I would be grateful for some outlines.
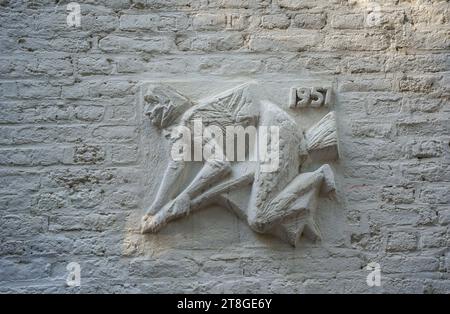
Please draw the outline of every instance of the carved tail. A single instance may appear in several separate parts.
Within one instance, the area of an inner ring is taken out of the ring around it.
[[[312,159],[319,161],[327,161],[334,160],[338,159],[338,148],[337,131],[335,113],[332,111],[325,116],[316,124],[307,131],[305,136],[307,143],[307,149]]]

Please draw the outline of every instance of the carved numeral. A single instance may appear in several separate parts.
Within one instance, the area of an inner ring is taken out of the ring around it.
[[[324,102],[324,96],[321,91],[322,90],[315,87],[311,89],[311,106],[314,107],[320,107]]]
[[[297,99],[297,90],[296,88],[292,88],[290,89],[289,102],[289,106],[290,108],[294,108],[296,107]]]
[[[297,102],[296,106],[299,107],[305,107],[309,105],[311,98],[311,93],[310,89],[306,88],[302,88],[297,90]]]
[[[290,92],[289,103],[289,108],[299,108],[311,106],[311,107],[330,106],[332,105],[332,95],[331,88],[315,87],[311,88],[291,88]]]
[[[325,97],[324,105],[327,107],[333,106],[332,105],[332,90],[333,89],[329,88],[324,89],[326,90]]]

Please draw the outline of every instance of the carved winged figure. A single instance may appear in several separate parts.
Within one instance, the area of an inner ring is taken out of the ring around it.
[[[330,112],[312,128],[305,132],[301,131],[294,119],[278,106],[262,99],[260,93],[254,91],[253,84],[244,84],[223,93],[196,103],[167,86],[157,85],[151,87],[149,93],[145,98],[148,105],[147,114],[155,126],[162,129],[174,126],[182,126],[192,129],[195,120],[200,119],[205,127],[213,124],[224,130],[229,126],[254,126],[258,129],[264,126],[277,126],[279,130],[279,166],[274,172],[261,171],[264,161],[248,162],[244,161],[236,162],[230,161],[226,158],[202,161],[199,171],[193,162],[170,159],[156,197],[142,219],[141,228],[142,233],[155,233],[171,221],[213,204],[218,204],[232,211],[245,221],[255,232],[273,234],[295,246],[302,234],[312,239],[320,239],[320,232],[315,222],[315,214],[320,196],[335,192],[335,183],[332,168],[326,163],[314,172],[299,173],[300,167],[308,155],[315,158],[332,160],[337,158],[337,137],[334,113]],[[171,144],[175,144],[182,139],[173,136]]]

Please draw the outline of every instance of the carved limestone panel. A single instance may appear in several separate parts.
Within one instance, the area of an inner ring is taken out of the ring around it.
[[[339,158],[335,113],[326,107],[332,105],[331,88],[284,88],[284,97],[268,92],[263,83],[255,82],[237,83],[222,91],[218,91],[217,84],[210,92],[206,89],[201,91],[202,97],[194,99],[169,83],[148,83],[142,95],[143,103],[144,123],[152,124],[157,132],[166,131],[169,150],[168,164],[153,200],[149,203],[141,222],[141,233],[155,233],[172,221],[212,205],[218,205],[231,211],[247,223],[254,232],[272,234],[295,246],[302,234],[311,239],[320,239],[321,234],[315,219],[320,197],[332,195],[336,190],[333,170],[329,163]],[[308,105],[318,110],[311,118],[305,117],[308,113],[295,112]],[[308,160],[318,165],[312,170],[300,171]]]

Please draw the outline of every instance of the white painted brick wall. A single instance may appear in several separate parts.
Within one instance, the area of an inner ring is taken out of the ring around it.
[[[371,2],[379,5],[379,24],[372,26],[367,25],[368,1],[352,0],[208,0],[122,0],[80,1],[82,15],[80,29],[66,26],[66,1],[38,0],[0,0],[0,263],[0,292],[169,292],[386,293],[449,293],[450,151],[450,40],[449,1],[406,1],[380,0]],[[338,200],[324,204],[326,217],[333,223],[321,243],[302,242],[296,249],[273,238],[257,236],[228,212],[216,209],[176,222],[158,235],[141,236],[135,223],[143,211],[143,201],[159,183],[164,165],[158,161],[159,147],[142,146],[136,95],[143,80],[161,78],[247,79],[286,76],[308,77],[319,76],[335,83],[340,139],[341,160],[337,165]],[[81,264],[82,286],[70,288],[64,285],[69,261]],[[369,288],[366,284],[366,264],[376,262],[381,265],[382,287]]]

